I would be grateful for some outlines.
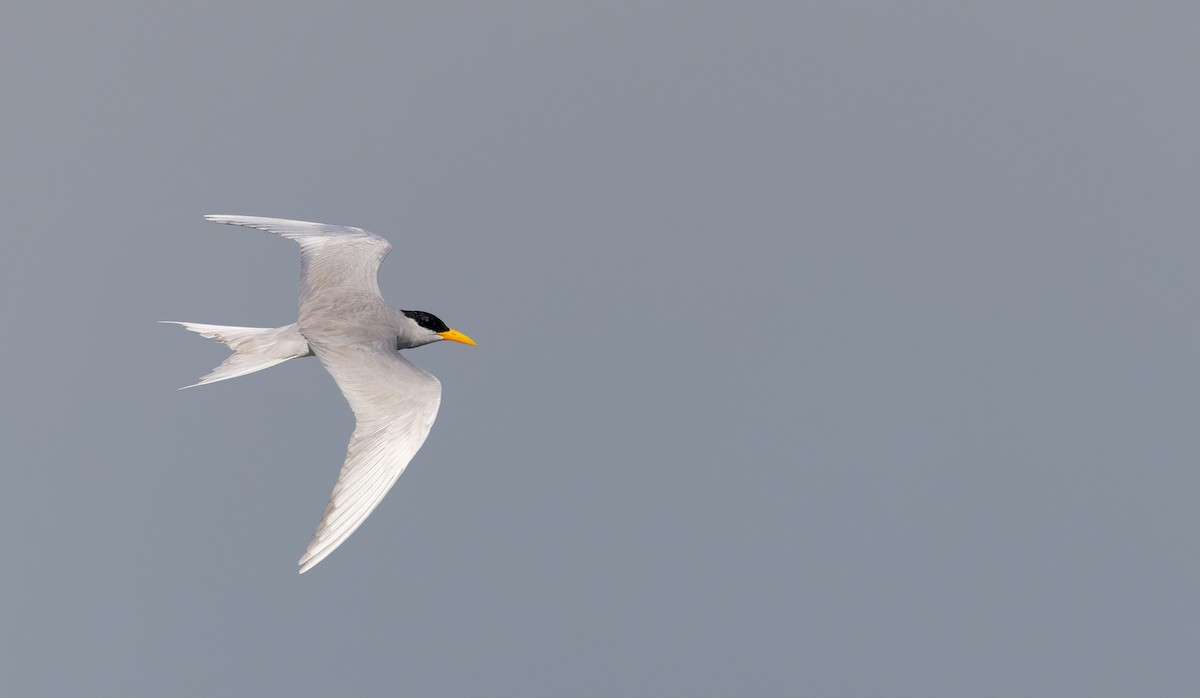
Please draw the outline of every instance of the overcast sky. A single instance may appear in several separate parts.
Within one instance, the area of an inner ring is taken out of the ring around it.
[[[1200,634],[1200,392],[1197,264],[1200,260],[1200,7],[1194,3],[917,2],[9,3],[0,15],[3,245],[0,255],[4,572],[0,577],[0,694],[8,696],[864,696],[1082,697],[1193,694]],[[380,508],[341,549],[304,577],[295,568],[334,483],[354,420],[332,381],[311,358],[221,384],[177,392],[224,359],[225,349],[157,319],[272,327],[295,320],[297,246],[262,232],[204,223],[203,213],[266,215],[362,226],[394,243],[379,282],[392,305],[433,312],[480,345],[437,344],[407,354],[444,382],[441,414],[426,445]]]

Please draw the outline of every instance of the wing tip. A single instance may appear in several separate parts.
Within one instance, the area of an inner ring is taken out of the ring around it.
[[[205,214],[203,217],[206,221],[223,224],[237,225],[249,227],[255,227],[269,223],[275,219],[257,216],[251,216],[235,214]]]
[[[270,225],[282,225],[287,224],[307,226],[324,226],[328,224],[312,221],[265,216],[259,216],[239,214],[204,214],[203,219],[212,222],[247,226]]]
[[[250,218],[252,217],[233,214],[206,214],[202,217],[207,221],[219,223],[228,223],[233,224],[236,220]]]
[[[313,555],[307,551],[301,557],[298,562],[299,569],[297,573],[303,575],[314,567],[324,559],[331,550],[323,554]]]

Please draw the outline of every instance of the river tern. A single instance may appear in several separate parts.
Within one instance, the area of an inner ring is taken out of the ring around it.
[[[227,345],[234,352],[222,364],[189,388],[241,376],[296,358],[315,355],[335,381],[355,415],[356,425],[338,478],[319,524],[299,563],[299,573],[305,573],[333,552],[360,526],[386,495],[425,441],[438,412],[442,388],[437,378],[408,361],[399,351],[443,340],[475,345],[474,341],[428,312],[394,309],[384,303],[377,281],[378,268],[392,248],[385,239],[363,229],[292,220],[234,215],[207,215],[208,221],[259,229],[299,242],[301,253],[298,320],[279,328],[250,328],[167,321]]]

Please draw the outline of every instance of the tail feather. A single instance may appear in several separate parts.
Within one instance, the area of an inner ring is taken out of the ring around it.
[[[220,365],[197,382],[180,389],[195,387],[241,376],[268,368],[291,359],[313,355],[308,343],[294,324],[278,328],[256,328],[214,325],[173,321],[160,321],[169,324],[177,324],[204,337],[216,340],[230,347],[234,352]]]

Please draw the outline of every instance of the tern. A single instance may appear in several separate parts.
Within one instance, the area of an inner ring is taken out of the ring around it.
[[[222,364],[188,388],[246,375],[293,359],[315,355],[337,384],[355,416],[356,424],[341,471],[314,535],[298,563],[301,575],[319,563],[348,539],[380,503],[423,444],[435,420],[441,400],[441,384],[437,378],[406,360],[399,351],[445,340],[475,345],[473,340],[428,312],[396,309],[385,304],[376,279],[379,267],[392,248],[384,238],[359,228],[273,218],[233,215],[206,215],[208,221],[259,229],[298,242],[301,252],[298,321],[279,328],[235,327],[163,320],[227,345],[234,352]]]

